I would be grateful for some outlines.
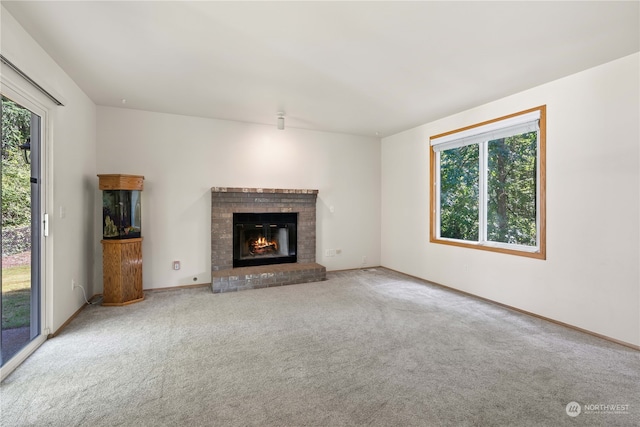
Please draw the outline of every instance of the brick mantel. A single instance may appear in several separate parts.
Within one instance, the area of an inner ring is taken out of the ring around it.
[[[300,267],[307,264],[314,264],[313,269],[322,269],[322,274],[317,280],[324,280],[325,269],[316,263],[316,202],[318,190],[302,189],[277,189],[214,187],[211,190],[212,201],[211,206],[211,245],[212,275],[216,278],[221,277],[221,271],[233,270],[233,213],[271,213],[286,212],[298,213],[297,237],[297,266],[290,266],[296,271],[302,271]],[[253,268],[262,274],[268,273],[269,268],[276,268],[265,266]],[[280,264],[279,270],[285,268]]]
[[[246,188],[224,187],[212,187],[212,193],[243,193],[250,194],[254,193],[261,194],[265,193],[268,194],[312,194],[317,196],[319,190],[303,189],[275,189],[253,188]]]

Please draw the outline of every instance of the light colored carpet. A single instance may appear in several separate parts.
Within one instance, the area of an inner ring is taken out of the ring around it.
[[[475,425],[548,425],[640,425],[640,355],[637,351],[430,285],[381,268],[359,271],[329,273],[325,282],[213,295],[207,288],[146,293],[144,302],[124,307],[88,306],[59,336],[48,341],[0,385],[1,426],[35,425],[40,426],[331,426],[354,425],[399,426]],[[567,415],[566,405],[573,400],[581,405],[582,413],[574,418]],[[629,405],[620,413],[591,405]]]

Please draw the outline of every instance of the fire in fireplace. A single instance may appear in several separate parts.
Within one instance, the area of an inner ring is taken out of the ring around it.
[[[297,244],[297,213],[233,213],[233,268],[238,267],[297,262],[296,248]]]

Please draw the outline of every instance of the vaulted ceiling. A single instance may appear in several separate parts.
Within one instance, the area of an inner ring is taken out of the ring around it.
[[[1,1],[5,7],[97,105],[111,106],[275,125],[278,111],[284,112],[289,127],[375,136],[386,136],[630,54],[640,50],[639,1],[500,2],[205,2],[125,1],[23,2]]]

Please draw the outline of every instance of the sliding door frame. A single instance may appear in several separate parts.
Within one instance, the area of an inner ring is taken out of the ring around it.
[[[45,237],[45,223],[46,213],[52,211],[53,201],[51,196],[53,192],[52,171],[52,126],[56,105],[29,83],[8,67],[2,66],[0,70],[0,92],[4,95],[40,117],[40,146],[39,154],[40,166],[39,177],[41,181],[38,211],[40,220],[39,233],[39,257],[40,316],[39,331],[32,331],[32,336],[37,335],[19,352],[15,355],[0,368],[0,382],[5,378],[45,341],[51,333],[51,326],[53,322],[53,285],[52,281],[53,266],[51,261],[53,245],[51,237]]]

